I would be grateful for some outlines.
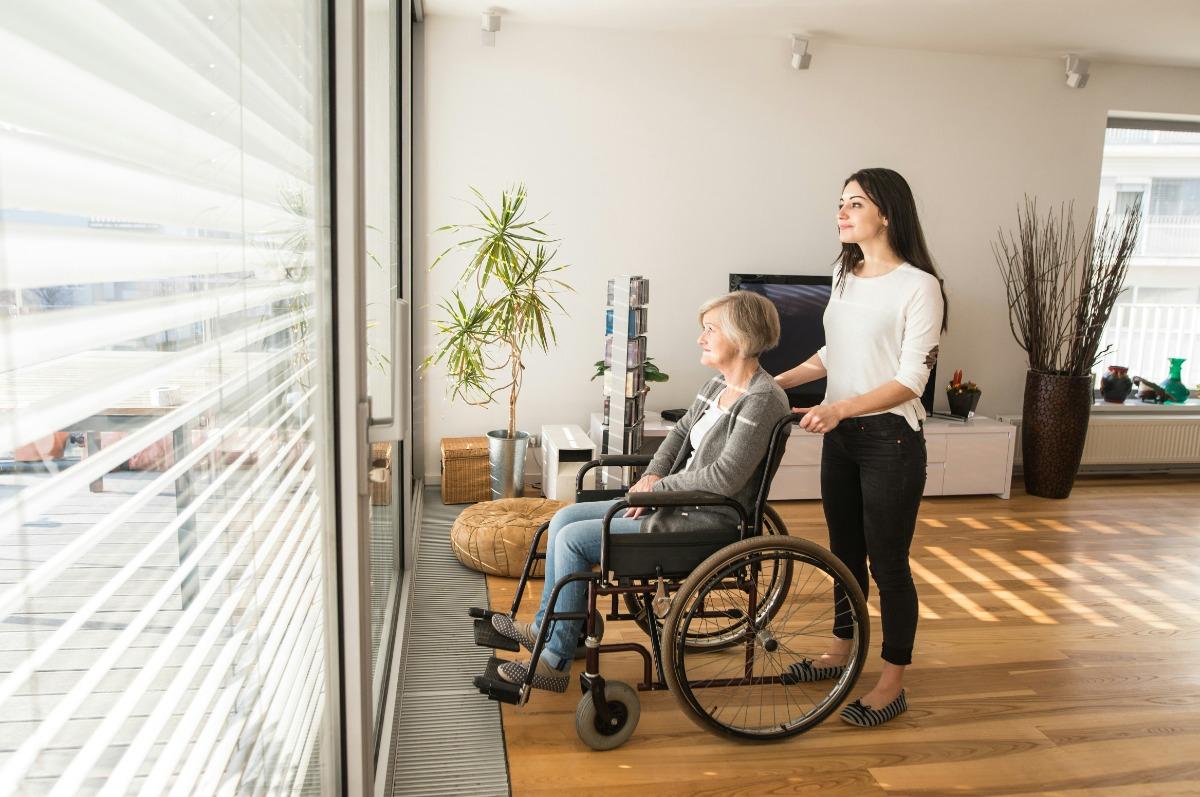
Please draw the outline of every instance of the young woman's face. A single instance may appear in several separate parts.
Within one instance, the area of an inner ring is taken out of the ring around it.
[[[737,348],[725,335],[722,327],[723,319],[723,312],[718,308],[704,314],[701,321],[702,328],[698,343],[702,350],[700,361],[703,365],[716,369],[733,362],[738,356]]]
[[[856,181],[850,181],[845,187],[839,201],[837,219],[840,242],[844,244],[860,244],[878,236],[886,236],[886,221],[880,213],[878,206],[874,204]]]

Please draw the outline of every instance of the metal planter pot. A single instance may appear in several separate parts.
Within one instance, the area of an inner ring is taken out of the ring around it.
[[[1092,403],[1092,375],[1074,377],[1029,370],[1026,380],[1022,422],[1023,481],[1028,494],[1040,497],[1063,499],[1070,495],[1082,458]]]
[[[507,430],[495,430],[488,432],[490,478],[492,499],[518,497],[522,494],[523,486],[526,454],[529,438],[529,433],[518,431],[515,438],[509,437]]]

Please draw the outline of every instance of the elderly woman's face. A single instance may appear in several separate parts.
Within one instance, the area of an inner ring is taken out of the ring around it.
[[[702,350],[700,361],[704,365],[717,369],[736,360],[739,355],[736,347],[725,335],[723,329],[723,312],[719,309],[714,309],[705,314],[701,319],[702,329],[698,342]]]

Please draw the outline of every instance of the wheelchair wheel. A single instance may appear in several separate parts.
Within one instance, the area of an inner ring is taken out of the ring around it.
[[[576,716],[576,728],[579,738],[593,750],[611,750],[623,744],[632,736],[640,717],[640,702],[636,691],[626,683],[619,681],[605,681],[605,697],[612,720],[605,724],[597,714],[592,691],[585,692],[578,706]]]
[[[859,677],[867,654],[869,626],[865,600],[852,575],[834,555],[812,542],[785,537],[758,537],[730,545],[707,559],[681,586],[664,623],[663,650],[664,674],[668,686],[695,722],[720,734],[746,739],[779,739],[802,733],[819,724],[843,702]],[[839,610],[853,634],[851,651],[845,668],[837,678],[813,682],[799,682],[790,668],[808,659],[817,660],[831,643],[835,614]],[[697,648],[692,641],[708,634],[715,623],[711,606],[740,604],[743,617],[756,619],[743,627],[738,643],[716,648]],[[773,606],[769,612],[759,610],[760,595]]]
[[[718,615],[706,629],[695,627],[687,639],[687,645],[694,650],[718,650],[737,643],[745,633],[745,617],[739,605],[709,607],[710,612]],[[759,617],[760,622],[778,607],[778,597],[785,591],[790,577],[790,564],[772,574],[773,580],[769,586],[766,599],[760,600]],[[635,615],[635,623],[649,636],[647,618],[653,616],[643,601],[643,595],[625,593],[623,597],[627,611]],[[786,526],[776,511],[767,504],[764,510],[762,537],[786,537],[788,533]],[[661,632],[663,624],[655,618]]]

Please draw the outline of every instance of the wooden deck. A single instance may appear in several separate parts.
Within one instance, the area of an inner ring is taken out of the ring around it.
[[[924,501],[912,555],[922,610],[916,654],[907,683],[910,711],[883,728],[857,729],[832,718],[809,734],[775,744],[746,744],[719,739],[689,722],[669,692],[641,693],[642,718],[633,738],[619,750],[600,754],[584,747],[573,730],[578,688],[561,695],[538,691],[526,707],[502,707],[513,794],[517,795],[614,793],[668,795],[820,794],[824,797],[879,795],[1200,795],[1200,481],[1194,477],[1082,478],[1068,501],[1029,498],[1015,486],[1013,498],[937,498]],[[775,503],[793,535],[826,542],[819,502]],[[602,659],[605,676],[636,683],[641,665],[634,654],[613,654]],[[856,694],[866,692],[879,671],[877,602],[872,599],[873,651]],[[493,608],[508,608],[516,581],[491,577],[488,588]],[[609,623],[605,641],[644,639],[633,623]],[[522,607],[532,616],[541,581]]]

